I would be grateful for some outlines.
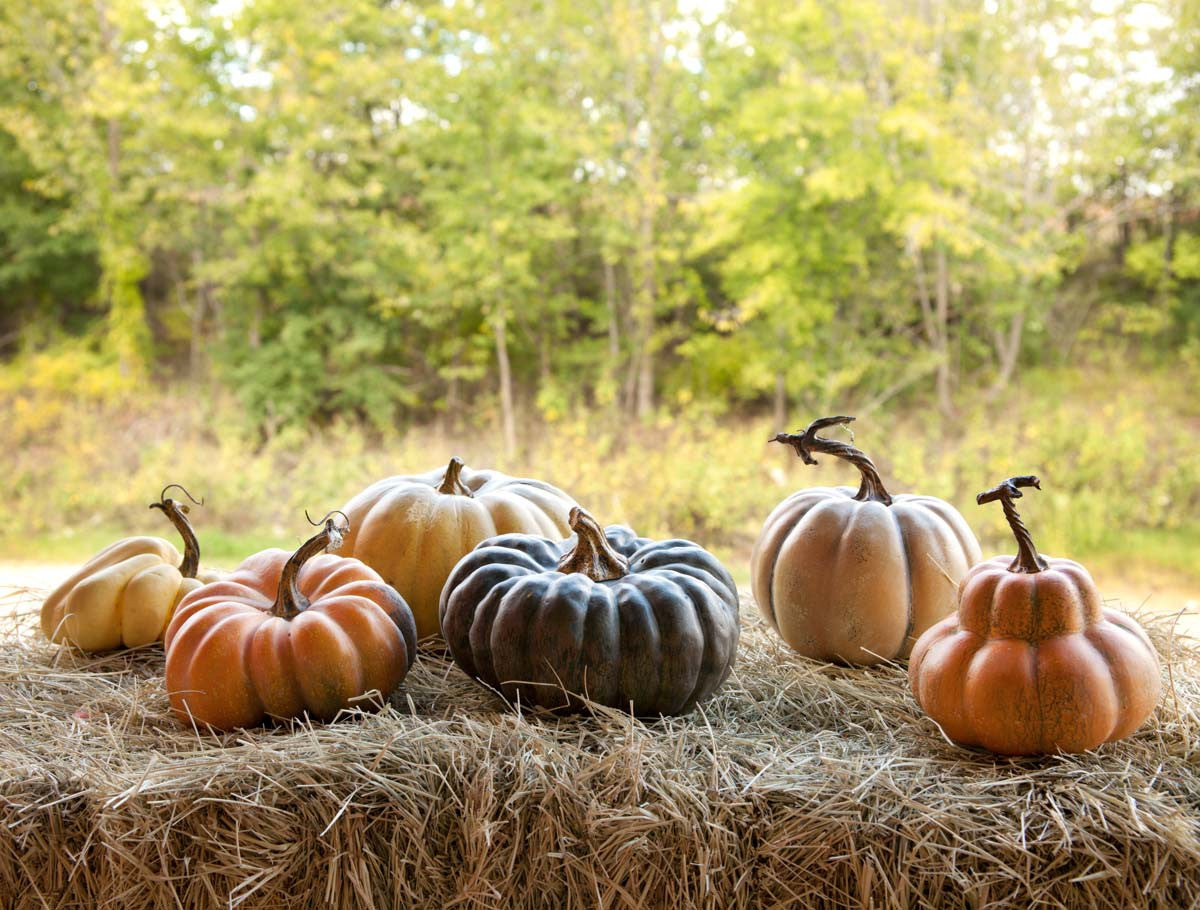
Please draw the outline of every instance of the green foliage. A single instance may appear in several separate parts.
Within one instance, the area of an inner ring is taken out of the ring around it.
[[[1200,344],[1200,249],[1195,218],[1200,172],[1194,160],[1197,69],[1189,38],[1195,3],[1119,4],[1110,12],[1078,0],[1030,4],[881,0],[739,0],[716,9],[656,0],[439,4],[264,0],[232,6],[189,0],[166,7],[31,0],[0,14],[0,355],[62,340],[47,324],[100,345],[132,380],[180,376],[233,389],[258,436],[350,417],[376,428],[441,421],[502,423],[511,450],[518,418],[562,419],[590,406],[652,422],[657,408],[755,412],[850,399],[868,406],[935,395],[943,420],[965,419],[979,390],[994,400],[1023,365],[1061,361],[1064,349],[1133,334],[1158,350],[1188,352]],[[1136,61],[1173,67],[1169,84],[1145,79]]]
[[[184,477],[212,493],[212,521],[230,535],[291,529],[302,508],[325,509],[379,474],[428,467],[451,451],[555,478],[610,518],[741,549],[783,491],[811,476],[760,442],[791,416],[850,410],[877,425],[881,465],[910,484],[958,499],[1019,468],[1048,479],[1037,509],[1051,551],[1112,548],[1120,531],[1188,533],[1198,484],[1194,404],[1179,377],[1200,375],[1200,68],[1197,2],[802,0],[739,0],[718,6],[651,0],[378,4],[367,0],[142,3],[29,0],[0,7],[0,397],[9,438],[6,502],[35,536],[125,522],[163,482]]]

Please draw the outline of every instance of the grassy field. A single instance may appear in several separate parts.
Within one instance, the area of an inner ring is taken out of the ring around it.
[[[237,402],[225,396],[199,396],[178,390],[121,400],[80,399],[52,391],[27,391],[9,399],[11,441],[0,474],[0,493],[8,518],[0,532],[0,560],[9,565],[77,563],[119,535],[169,532],[161,517],[145,508],[167,482],[181,482],[207,503],[192,513],[208,563],[227,566],[266,546],[292,546],[306,535],[305,509],[321,515],[382,475],[429,470],[460,454],[471,465],[546,479],[571,493],[604,523],[627,522],[645,535],[684,535],[715,550],[744,584],[750,550],[766,515],[787,493],[805,486],[858,483],[854,469],[829,456],[806,468],[788,448],[765,441],[778,429],[765,419],[683,412],[631,426],[592,412],[527,427],[521,450],[505,454],[485,408],[481,425],[457,430],[434,425],[383,435],[350,423],[263,438],[237,422]],[[1172,604],[1200,596],[1200,413],[1177,374],[1166,371],[1127,375],[1062,370],[1031,375],[1002,398],[944,425],[916,406],[856,414],[854,442],[874,458],[891,492],[926,492],[957,504],[980,537],[984,553],[1011,552],[1012,542],[998,508],[975,506],[974,493],[1016,473],[1037,473],[1044,491],[1030,493],[1021,506],[1041,550],[1089,562],[1105,589],[1126,600],[1168,592]],[[851,404],[794,414],[791,430],[826,412],[856,413]]]

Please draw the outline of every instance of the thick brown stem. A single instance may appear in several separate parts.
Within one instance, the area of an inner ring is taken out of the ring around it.
[[[326,518],[323,529],[306,541],[294,552],[285,565],[281,575],[276,599],[271,610],[272,615],[291,620],[309,606],[309,600],[299,591],[298,576],[303,565],[311,558],[330,549],[337,549],[341,544],[344,534],[349,530],[348,526],[338,527],[332,518]]]
[[[451,495],[460,495],[473,498],[473,492],[461,480],[461,474],[465,464],[461,458],[455,456],[451,458],[441,483],[437,488],[438,492]]]
[[[570,526],[577,536],[576,546],[561,558],[557,565],[557,570],[565,574],[578,573],[584,574],[594,581],[614,580],[628,574],[628,562],[622,555],[615,551],[608,542],[603,530],[592,516],[580,507],[572,507],[569,517]]]
[[[195,578],[198,569],[200,556],[198,540],[186,516],[189,510],[187,504],[166,497],[166,492],[173,487],[177,487],[196,504],[203,505],[203,500],[196,501],[187,490],[178,484],[172,484],[164,488],[160,496],[160,501],[150,504],[149,508],[162,510],[179,533],[184,543],[184,553],[182,562],[178,568],[184,578]]]
[[[1039,478],[1033,475],[1023,475],[1007,479],[996,487],[977,494],[977,504],[983,504],[997,500],[1001,502],[1004,514],[1017,541],[1019,553],[1009,567],[1010,572],[1032,574],[1044,570],[1047,566],[1046,560],[1038,554],[1028,530],[1024,525],[1012,501],[1023,496],[1020,487],[1031,487],[1041,490]]]
[[[850,462],[860,471],[861,477],[860,487],[854,498],[859,501],[875,501],[887,506],[892,505],[892,498],[886,490],[874,464],[862,451],[849,444],[818,436],[817,431],[834,425],[847,425],[856,418],[847,416],[834,416],[814,420],[802,433],[796,434],[779,433],[770,440],[792,446],[805,464],[814,465],[818,463],[811,453],[816,452],[834,455]]]

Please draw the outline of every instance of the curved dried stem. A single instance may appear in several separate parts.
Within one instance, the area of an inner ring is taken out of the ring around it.
[[[859,501],[876,501],[888,506],[892,505],[892,498],[885,488],[877,470],[870,458],[853,445],[817,435],[819,430],[838,425],[848,426],[856,418],[849,416],[833,416],[815,419],[803,432],[795,434],[778,433],[768,441],[782,443],[792,447],[805,464],[814,465],[818,463],[812,453],[816,452],[830,454],[848,461],[860,470],[861,480],[860,487],[854,498]]]
[[[287,561],[281,574],[277,595],[271,611],[273,615],[291,620],[309,606],[309,600],[299,591],[298,576],[302,567],[308,560],[321,553],[337,549],[341,544],[344,534],[349,531],[349,522],[339,527],[330,516],[342,513],[336,509],[325,517],[322,530],[304,542]]]
[[[1041,490],[1039,477],[1032,475],[1022,475],[1009,478],[993,488],[978,494],[976,500],[980,505],[997,500],[1001,502],[1004,514],[1018,543],[1018,554],[1008,568],[1011,572],[1032,574],[1044,570],[1047,566],[1046,560],[1038,554],[1029,531],[1025,526],[1014,506],[1013,501],[1024,496],[1020,488],[1031,487]]]
[[[188,490],[178,483],[173,483],[163,487],[159,501],[149,504],[149,508],[162,510],[181,536],[184,546],[184,555],[179,570],[183,577],[194,578],[199,567],[200,551],[197,537],[186,516],[190,510],[188,504],[166,497],[167,492],[173,488],[178,488],[193,503],[203,506],[203,499],[196,500]]]

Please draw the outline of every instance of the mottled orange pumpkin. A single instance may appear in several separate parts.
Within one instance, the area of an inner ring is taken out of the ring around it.
[[[344,709],[361,703],[367,693],[390,694],[406,675],[416,655],[416,628],[411,612],[401,596],[360,560],[318,553],[341,543],[342,533],[331,519],[293,554],[275,548],[250,556],[227,578],[194,590],[179,605],[165,635],[166,685],[173,710],[183,720],[222,730],[258,725],[265,720],[308,716],[328,722]]]
[[[801,490],[780,503],[767,518],[751,557],[752,592],[763,616],[791,647],[807,657],[864,665],[907,657],[919,634],[955,610],[957,583],[981,556],[977,540],[960,514],[948,503],[931,495],[889,495],[872,461],[855,446],[816,435],[819,429],[852,421],[852,417],[839,416],[817,419],[801,434],[779,434],[771,440],[791,445],[806,464],[817,464],[812,452],[831,454],[849,461],[861,472],[861,487],[818,487]]]
[[[961,583],[958,612],[932,628],[917,642],[909,665],[910,680],[916,700],[952,740],[1003,754],[1022,755],[1085,751],[1133,733],[1153,711],[1160,693],[1159,661],[1155,649],[1140,626],[1127,615],[1105,608],[1088,570],[1072,560],[1040,557],[1012,502],[1024,487],[1041,488],[1038,478],[1028,475],[1010,479],[995,489],[979,494],[979,503],[1000,500],[1018,542],[1018,556],[994,558],[975,567]]]

